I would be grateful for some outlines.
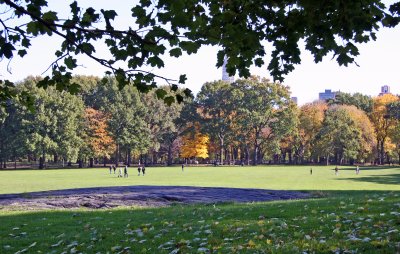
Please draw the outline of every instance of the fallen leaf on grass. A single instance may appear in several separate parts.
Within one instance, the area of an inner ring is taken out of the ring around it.
[[[61,240],[55,244],[51,245],[51,247],[57,247],[61,245],[61,244],[65,241]]]

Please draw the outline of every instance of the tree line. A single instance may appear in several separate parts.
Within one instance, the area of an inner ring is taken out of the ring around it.
[[[74,95],[64,91],[59,91],[56,86],[45,89],[37,86],[41,78],[29,77],[16,85],[14,92],[17,96],[8,100],[5,107],[0,107],[0,168],[10,167],[10,163],[30,162],[40,168],[46,168],[49,163],[65,166],[76,164],[80,167],[102,164],[149,164],[200,163],[257,165],[263,163],[289,163],[293,164],[314,163],[328,164],[376,163],[391,163],[400,157],[399,97],[388,93],[374,98],[358,93],[354,94],[340,93],[334,99],[309,103],[299,107],[290,98],[289,88],[264,78],[252,77],[230,83],[219,81],[205,83],[195,98],[183,97],[184,92],[174,87],[166,87],[142,93],[134,86],[121,87],[114,77],[73,76],[73,81],[81,86],[80,92]],[[28,93],[35,95],[29,108],[18,102]],[[165,98],[179,96],[182,93],[183,103],[165,103]]]

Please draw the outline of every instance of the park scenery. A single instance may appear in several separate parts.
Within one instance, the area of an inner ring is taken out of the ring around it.
[[[398,97],[392,94],[370,97],[365,95],[340,93],[333,100],[312,102],[299,107],[288,98],[288,88],[257,77],[230,82],[220,81],[206,83],[196,98],[169,105],[157,99],[157,93],[140,94],[130,86],[119,90],[115,80],[83,76],[75,76],[85,90],[76,95],[58,91],[50,87],[45,90],[34,85],[41,79],[30,77],[16,85],[22,91],[31,91],[36,97],[32,110],[11,100],[2,110],[1,134],[0,207],[0,253],[307,253],[395,253],[400,251],[400,202],[399,131],[400,125],[397,117]]]
[[[383,84],[380,95],[372,96],[359,92],[327,91],[317,100],[299,105],[285,79],[304,58],[312,57],[316,64],[327,58],[341,66],[358,65],[356,58],[364,48],[360,44],[376,41],[379,36],[393,31],[400,22],[400,2],[374,0],[364,1],[246,1],[242,0],[222,1],[159,0],[117,1],[94,1],[0,0],[0,253],[9,254],[35,253],[61,254],[95,253],[163,253],[170,254],[193,253],[400,253],[400,96],[390,92],[390,87]],[[370,88],[376,75],[394,86],[400,82],[389,68],[397,65],[397,47],[386,60],[374,60],[374,73],[368,72],[369,82],[360,80],[356,72],[303,70],[294,74],[304,93],[310,93],[307,84],[316,79],[321,85],[340,76],[346,78],[347,86]],[[221,80],[190,60],[189,55],[198,53],[223,71]],[[389,41],[385,46],[370,48],[371,53],[389,48]],[[265,66],[261,75],[255,75],[252,68]],[[197,75],[195,79],[177,72],[188,71]],[[201,82],[196,91],[190,91],[191,83]],[[46,67],[38,74],[36,68],[44,63]],[[383,66],[385,75],[375,73]]]

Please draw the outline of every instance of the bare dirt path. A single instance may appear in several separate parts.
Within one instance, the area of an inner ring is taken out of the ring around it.
[[[135,206],[152,207],[167,206],[173,203],[180,203],[184,204],[201,203],[240,202],[249,202],[281,200],[309,198],[311,194],[302,192],[274,190],[227,188],[205,187],[171,186],[122,186],[120,187],[109,187],[87,188],[37,192],[18,194],[4,194],[0,195],[0,209],[11,209],[15,208],[32,209],[53,209],[76,208],[85,207],[93,209],[102,208],[108,208],[120,206]]]

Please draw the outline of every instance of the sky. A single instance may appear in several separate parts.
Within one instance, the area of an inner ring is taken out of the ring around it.
[[[393,94],[400,94],[400,50],[399,46],[400,40],[400,26],[392,29],[381,29],[377,34],[377,40],[364,44],[358,45],[360,55],[355,59],[359,67],[353,64],[347,67],[339,66],[332,56],[326,56],[322,62],[315,64],[311,55],[308,51],[304,50],[304,46],[300,44],[302,51],[301,57],[302,63],[296,66],[294,71],[285,76],[283,84],[289,86],[292,96],[297,97],[300,105],[318,99],[318,93],[328,89],[351,93],[359,92],[366,95],[375,96],[379,94],[381,86],[389,85]],[[185,55],[179,58],[165,58],[165,68],[161,70],[151,69],[157,74],[177,79],[180,74],[186,74],[188,79],[183,87],[188,87],[195,94],[199,91],[204,83],[221,79],[222,75],[222,70],[215,67],[217,60],[216,54],[219,48],[207,46],[201,48],[196,55]],[[8,79],[12,81],[19,81],[30,75],[41,75],[55,59],[54,52],[58,49],[61,39],[45,37],[34,39],[28,54],[24,58],[14,57],[11,62],[4,60],[0,62],[0,79]],[[96,6],[91,6],[96,9],[114,9],[119,15],[114,22],[118,28],[133,26],[133,20],[130,16],[131,1],[122,0],[118,1],[96,0]],[[73,73],[78,74],[103,76],[105,69],[87,57],[79,58],[80,67]],[[68,15],[70,1],[49,1],[50,8],[54,9],[62,15]],[[251,67],[251,74],[271,78],[266,65],[261,68]],[[105,58],[109,55],[99,42],[96,46],[96,54]],[[78,4],[82,7],[90,7],[93,1],[87,0],[79,0]],[[267,55],[264,62],[269,62],[268,52],[272,48],[266,44]],[[383,2],[388,5],[394,2],[388,0]],[[11,73],[6,70],[10,69]]]

